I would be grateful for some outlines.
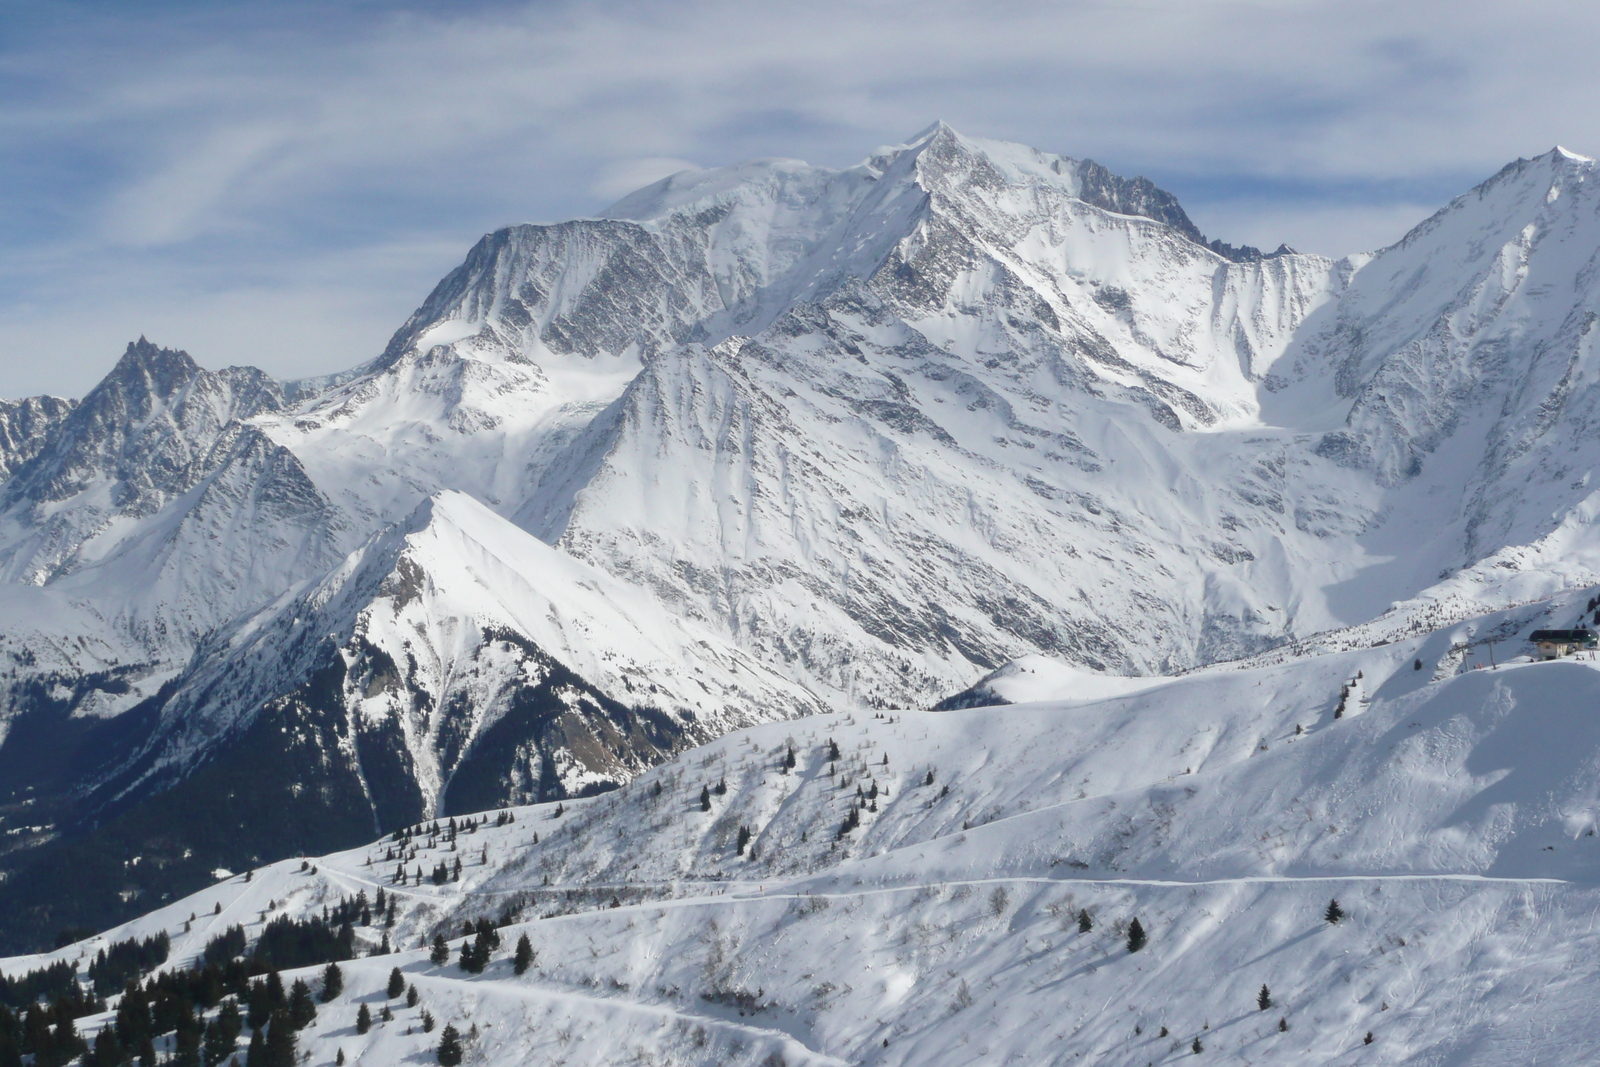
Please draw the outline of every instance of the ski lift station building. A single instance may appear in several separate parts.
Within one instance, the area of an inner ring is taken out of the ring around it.
[[[1535,646],[1537,658],[1545,660],[1553,660],[1579,651],[1596,649],[1600,643],[1595,632],[1585,628],[1576,629],[1545,629],[1533,631],[1528,640]]]

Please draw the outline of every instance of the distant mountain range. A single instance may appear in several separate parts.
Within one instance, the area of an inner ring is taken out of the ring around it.
[[[1341,260],[1208,242],[1168,192],[1089,162],[960,135],[941,123],[842,172],[779,159],[672,176],[627,197],[597,218],[508,228],[482,238],[370,363],[321,379],[281,383],[250,367],[215,371],[141,338],[81,401],[37,397],[0,406],[0,944],[21,948],[64,926],[103,926],[206,883],[212,870],[343,848],[425,817],[597,793],[734,728],[840,708],[877,710],[1003,699],[975,682],[1026,656],[1089,673],[1141,677],[1302,646],[1313,635],[1382,618],[1457,620],[1600,581],[1596,324],[1600,319],[1600,201],[1594,162],[1560,150],[1511,164],[1378,253]]]

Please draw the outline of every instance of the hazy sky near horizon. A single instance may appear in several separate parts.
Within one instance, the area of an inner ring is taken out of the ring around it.
[[[674,170],[776,155],[844,167],[943,118],[961,131],[1096,159],[1122,175],[1143,174],[1176,193],[1204,232],[1226,240],[1337,255],[1380,247],[1509,161],[1560,145],[1600,153],[1600,70],[1590,57],[1600,11],[1572,3],[1165,0],[1132,3],[926,0],[456,3],[0,0],[0,395],[84,394],[140,333],[215,367],[249,362],[285,377],[331,372],[369,359],[480,234],[506,224],[592,214],[623,193]]]

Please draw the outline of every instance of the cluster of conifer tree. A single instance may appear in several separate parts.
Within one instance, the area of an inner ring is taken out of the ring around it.
[[[397,862],[397,867],[391,883],[399,885],[422,883],[424,876],[420,863],[412,874],[406,870],[406,863],[416,859],[420,848],[433,849],[443,845],[451,852],[457,851],[457,840],[460,834],[475,834],[480,826],[487,825],[489,818],[487,813],[480,818],[457,821],[453,816],[443,826],[437,821],[397,830],[392,836],[392,844],[385,852],[385,862]],[[436,886],[451,881],[459,881],[463,864],[458,855],[452,862],[440,859],[427,875]],[[497,814],[495,825],[500,826],[515,822],[514,813],[503,811]],[[419,845],[416,838],[426,835],[427,840]],[[483,862],[487,862],[486,850],[483,855]]]
[[[89,987],[80,981],[75,967],[61,961],[11,979],[0,975],[0,1067],[18,1067],[26,1056],[32,1056],[35,1067],[57,1067],[84,1053],[89,1048],[76,1032],[75,1019],[106,1010],[104,996],[120,988],[125,981],[165,962],[170,946],[168,935],[162,933],[143,940],[133,939],[117,942],[100,951],[88,967]]]
[[[106,949],[101,949],[87,970],[97,995],[107,996],[123,988],[128,981],[164,963],[170,951],[170,936],[164,931],[140,941],[133,939],[115,943]]]
[[[155,1066],[155,1037],[172,1033],[170,1067],[216,1067],[233,1055],[245,1022],[253,1029],[245,1067],[294,1067],[296,1032],[315,1018],[316,1006],[308,983],[297,981],[286,991],[278,971],[325,963],[322,997],[332,999],[343,984],[337,962],[354,958],[354,923],[372,923],[373,907],[362,892],[302,921],[285,915],[268,921],[254,947],[249,947],[243,926],[232,925],[208,941],[195,965],[147,979],[143,976],[166,961],[171,943],[167,934],[115,943],[97,954],[83,983],[72,966],[60,962],[15,978],[0,977],[0,1067],[20,1067],[29,1055],[35,1067],[58,1067],[81,1055],[84,1067]],[[119,987],[123,993],[113,1022],[88,1045],[76,1032],[74,1019],[106,1010],[104,996]],[[394,904],[380,890],[376,906],[380,913]],[[220,1006],[209,1023],[204,1016]]]

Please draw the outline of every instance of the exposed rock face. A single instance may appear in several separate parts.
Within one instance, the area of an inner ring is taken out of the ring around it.
[[[0,400],[0,479],[8,478],[20,467],[38,454],[55,431],[75,407],[75,401],[48,396],[38,396],[15,401]]]

